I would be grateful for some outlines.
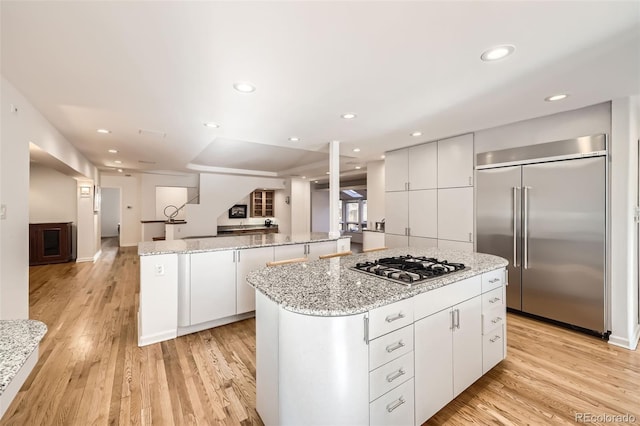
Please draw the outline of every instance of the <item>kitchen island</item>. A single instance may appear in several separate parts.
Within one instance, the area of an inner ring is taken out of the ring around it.
[[[246,281],[246,275],[251,271],[265,266],[266,262],[305,257],[316,260],[317,256],[350,250],[349,238],[331,238],[325,233],[312,233],[291,235],[274,234],[234,236],[146,242],[139,243],[138,252],[140,259],[140,299],[138,317],[138,346],[160,342],[182,335],[233,322],[253,316],[255,308],[255,293]]]
[[[421,424],[505,357],[506,348],[504,288],[506,284],[505,259],[491,255],[448,250],[403,248],[262,269],[250,273],[247,279],[256,290],[256,366],[257,410],[265,424]],[[352,269],[355,263],[408,254],[464,263],[466,269],[409,286]]]

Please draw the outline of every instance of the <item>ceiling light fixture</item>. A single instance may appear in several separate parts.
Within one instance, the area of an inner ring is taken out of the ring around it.
[[[359,148],[355,148],[354,147],[353,152],[360,152],[360,149]]]
[[[115,160],[114,162],[117,164],[122,164],[122,161],[120,160]]]
[[[320,182],[317,180],[315,180],[314,183],[316,183],[316,184]]]
[[[297,137],[291,137],[290,136],[289,141],[294,142],[298,142],[300,139]]]
[[[417,137],[422,136],[422,132],[420,131],[415,131],[410,134],[413,137]]]
[[[205,121],[204,126],[211,128],[219,128],[220,126],[219,124],[212,122],[206,122]]]
[[[113,154],[117,154],[118,152],[118,150],[114,149],[109,149],[108,152]]]
[[[544,99],[544,100],[548,102],[552,102],[562,100],[567,98],[568,96],[568,94],[558,94],[550,96],[549,96]]]
[[[324,173],[327,175],[328,175],[331,173],[329,172]]]
[[[253,92],[257,89],[256,88],[253,84],[246,82],[237,82],[233,84],[233,87],[238,91],[244,93],[249,93]]]
[[[120,173],[124,172],[123,171],[123,169],[119,168],[116,170]]]
[[[385,159],[386,156],[383,154],[383,156],[382,154],[380,158],[382,159]]]
[[[355,166],[356,171],[357,170],[360,170],[361,168],[361,166]]]
[[[306,176],[303,176],[300,178],[305,179],[306,179]]]
[[[499,45],[501,46],[496,46],[483,52],[481,56],[481,60],[487,62],[496,61],[504,58],[512,54],[515,50],[515,46],[511,45]]]
[[[106,134],[112,133],[111,132],[111,131],[107,129],[97,129],[97,133]]]
[[[341,115],[341,118],[346,119],[353,119],[357,117],[358,116],[354,113],[346,113]]]

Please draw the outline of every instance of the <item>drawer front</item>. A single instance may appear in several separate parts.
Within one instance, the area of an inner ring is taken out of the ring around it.
[[[414,353],[410,352],[370,372],[370,401],[374,400],[403,383],[414,376]]]
[[[492,290],[505,284],[505,269],[503,268],[482,274],[482,293]]]
[[[373,339],[413,323],[413,298],[409,298],[378,308],[374,309],[369,312],[369,339]]]
[[[385,394],[376,400],[370,403],[370,425],[391,425],[395,426],[402,425],[414,425],[414,379],[410,380]]]
[[[493,290],[487,292],[482,295],[482,306],[483,312],[487,312],[492,309],[499,307],[504,306],[506,302],[505,299],[505,287],[500,287]]]
[[[413,351],[414,344],[413,339],[413,324],[370,341],[369,346],[369,366],[371,371],[401,356]]]
[[[506,310],[504,306],[499,306],[488,310],[482,314],[483,322],[482,330],[483,335],[492,333],[495,328],[500,327],[505,323],[506,314]]]
[[[505,358],[504,350],[505,346],[504,341],[504,325],[495,329],[490,333],[483,336],[483,374],[484,374]]]
[[[479,275],[432,290],[422,293],[414,297],[414,317],[416,321],[448,308],[464,301],[472,298],[481,294],[481,276]]]

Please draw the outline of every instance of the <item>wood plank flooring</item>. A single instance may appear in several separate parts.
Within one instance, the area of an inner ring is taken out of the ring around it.
[[[95,263],[47,265],[30,268],[30,317],[47,323],[49,331],[41,343],[38,364],[3,418],[0,425],[156,425],[263,424],[255,410],[255,321],[251,319],[142,348],[138,347],[136,326],[139,280],[139,266],[135,248],[117,248],[112,240],[105,240],[101,259]],[[575,424],[576,413],[596,415],[632,414],[640,424],[640,353],[615,347],[597,339],[517,316],[508,315],[508,358],[429,420],[428,425],[504,424],[509,425]]]

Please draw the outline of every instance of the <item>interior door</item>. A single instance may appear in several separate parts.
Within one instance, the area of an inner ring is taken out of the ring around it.
[[[479,170],[476,177],[477,181],[476,211],[477,241],[477,251],[496,255],[509,260],[508,270],[509,284],[507,288],[507,307],[521,311],[522,307],[521,298],[520,244],[521,232],[521,166],[514,166],[492,169]]]
[[[523,211],[522,308],[526,312],[599,332],[604,332],[605,256],[605,219],[606,203],[605,156],[527,165],[523,167]]]

